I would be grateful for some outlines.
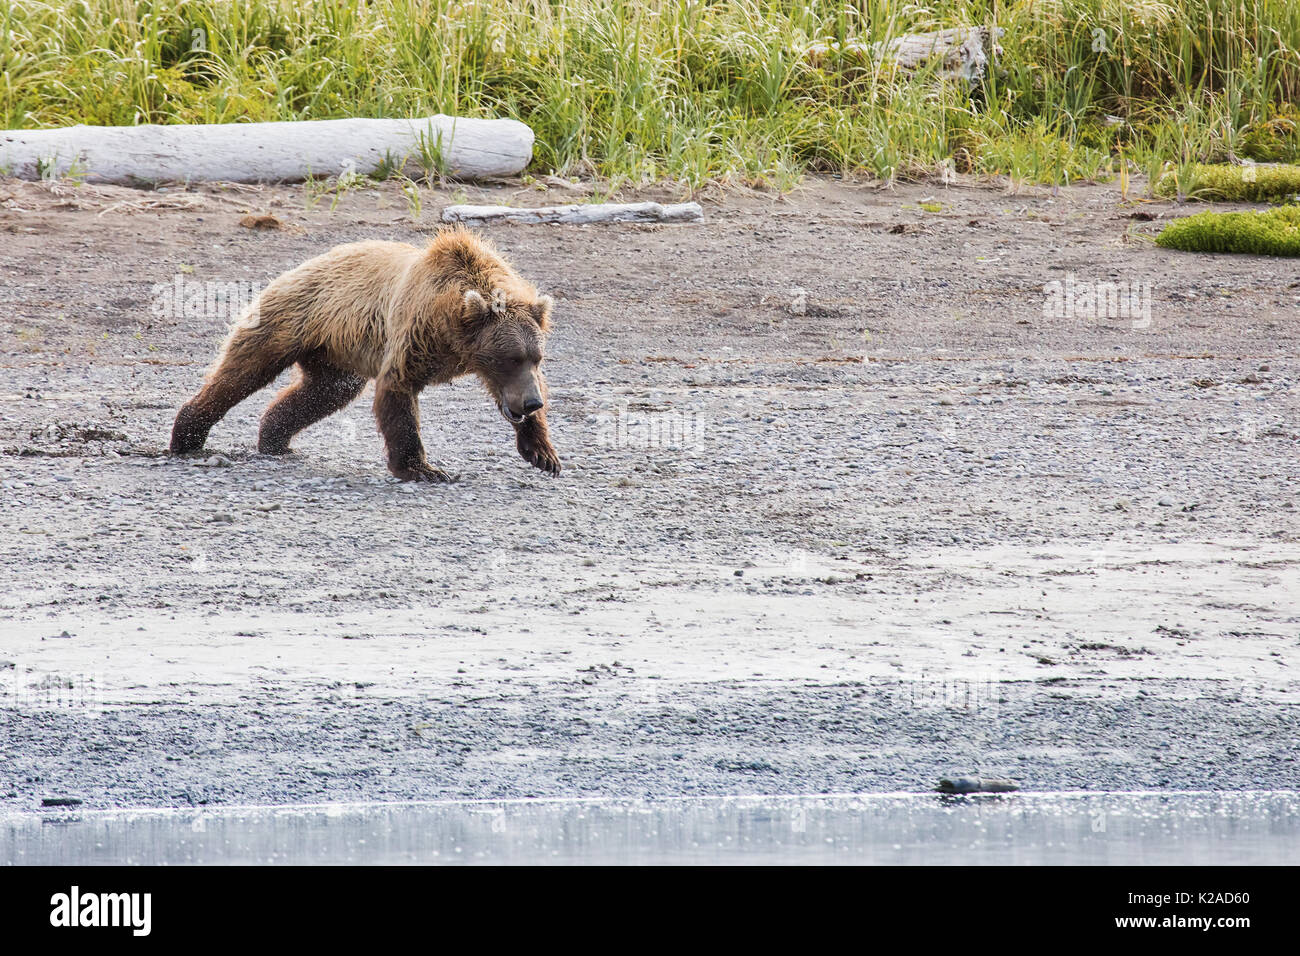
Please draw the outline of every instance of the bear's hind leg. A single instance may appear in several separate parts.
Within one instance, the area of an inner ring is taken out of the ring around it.
[[[170,447],[171,453],[182,454],[201,450],[211,429],[234,406],[270,383],[295,361],[296,356],[255,347],[252,342],[234,341],[226,348],[219,364],[208,377],[202,389],[178,411],[173,428]]]
[[[305,428],[342,409],[359,395],[366,383],[364,378],[314,358],[299,361],[300,374],[297,380],[282,390],[264,414],[259,431],[259,452],[263,454],[285,454],[288,450],[292,437]]]

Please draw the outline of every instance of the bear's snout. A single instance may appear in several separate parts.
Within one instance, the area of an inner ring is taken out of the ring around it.
[[[531,397],[526,399],[520,408],[516,408],[512,403],[502,401],[497,404],[502,416],[515,425],[519,425],[544,408],[544,402],[538,398]]]
[[[500,389],[498,402],[502,415],[517,425],[543,409],[546,402],[543,389],[535,366],[507,383]]]

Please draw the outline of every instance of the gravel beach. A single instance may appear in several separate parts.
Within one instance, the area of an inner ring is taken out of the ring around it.
[[[428,190],[418,223],[392,185],[316,202],[300,187],[141,191],[0,181],[0,808],[39,810],[43,799],[74,796],[93,808],[453,797],[918,791],[958,772],[1014,777],[1031,790],[1295,789],[1300,698],[1300,275],[1290,260],[1177,254],[1149,242],[1164,222],[1195,208],[1123,202],[1110,186],[1050,190],[912,185],[889,189],[816,178],[787,198],[730,191],[697,225],[495,225],[483,231],[557,304],[547,359],[552,434],[566,470],[554,481],[519,460],[507,425],[475,382],[428,390],[421,401],[429,459],[461,477],[455,485],[404,485],[387,476],[367,392],[344,412],[302,433],[284,459],[255,454],[257,420],[273,393],[258,393],[214,429],[203,457],[175,460],[164,453],[174,411],[197,389],[238,296],[334,244],[368,238],[425,242],[442,206],[461,201],[540,205],[575,201],[571,192],[511,186]],[[1052,308],[1053,296],[1115,284],[1142,309]],[[272,213],[278,229],[241,226],[249,213]],[[679,199],[652,189],[626,198]]]

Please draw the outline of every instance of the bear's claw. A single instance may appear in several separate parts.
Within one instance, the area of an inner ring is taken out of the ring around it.
[[[457,478],[440,469],[426,463],[419,463],[408,467],[390,469],[394,476],[403,481],[410,481],[440,483],[450,483],[455,482]]]
[[[538,443],[521,431],[518,436],[517,447],[522,458],[533,466],[554,477],[560,475],[561,465],[557,453],[548,441]]]
[[[538,454],[533,456],[529,461],[533,466],[554,477],[559,476],[561,469],[561,464],[553,452],[549,454]]]

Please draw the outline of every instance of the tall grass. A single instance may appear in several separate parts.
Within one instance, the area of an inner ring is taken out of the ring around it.
[[[268,120],[445,113],[518,117],[537,131],[536,167],[561,172],[588,170],[614,181],[676,180],[692,188],[721,179],[788,187],[806,170],[867,171],[887,179],[929,170],[947,160],[962,170],[1057,182],[1107,176],[1123,164],[1153,174],[1235,156],[1290,161],[1300,158],[1300,3],[1295,0],[937,0],[927,5],[881,0],[463,0],[62,0],[10,0],[0,10],[0,116],[5,127]],[[995,24],[1005,29],[999,66],[976,88],[896,73],[853,46],[946,26]],[[809,59],[807,45],[823,39],[840,44],[829,56]]]

